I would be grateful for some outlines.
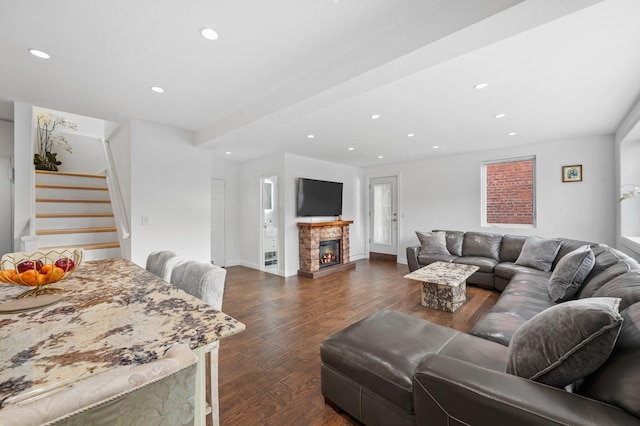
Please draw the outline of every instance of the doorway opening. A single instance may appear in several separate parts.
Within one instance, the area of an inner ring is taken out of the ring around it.
[[[370,217],[369,256],[370,260],[397,262],[397,234],[398,230],[397,223],[397,176],[390,176],[388,177],[372,178],[370,181],[370,194],[369,201]]]
[[[279,221],[278,212],[278,179],[275,175],[261,178],[260,185],[261,185],[262,225],[262,232],[261,236],[262,244],[262,257],[261,270],[275,274],[278,270],[278,225]]]

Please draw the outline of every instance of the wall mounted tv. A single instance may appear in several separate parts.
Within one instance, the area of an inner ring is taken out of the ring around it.
[[[302,178],[298,178],[297,207],[297,216],[301,217],[318,216],[338,216],[342,214],[342,201],[343,183],[334,182]]]

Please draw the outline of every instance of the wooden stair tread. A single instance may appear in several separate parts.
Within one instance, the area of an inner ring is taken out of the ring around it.
[[[84,244],[80,244],[64,246],[40,247],[39,250],[45,250],[59,248],[67,249],[70,248],[82,248],[86,250],[104,249],[111,248],[116,248],[120,247],[120,243],[116,242],[112,242],[108,243]]]
[[[99,227],[97,228],[86,228],[64,229],[51,229],[37,230],[35,235],[56,235],[63,234],[86,233],[111,232],[116,232],[118,228],[114,227]]]
[[[36,202],[48,202],[69,203],[98,203],[109,204],[112,202],[109,200],[94,200],[72,199],[46,199],[38,198],[37,197]]]
[[[36,184],[34,187],[44,189],[54,189],[77,190],[89,190],[104,191],[108,191],[108,187],[104,187],[82,186],[60,185],[40,184]]]
[[[35,218],[85,218],[106,217],[112,217],[115,215],[112,213],[38,213]]]
[[[50,171],[36,170],[36,174],[62,175],[67,176],[85,177],[92,178],[101,178],[105,179],[106,175],[97,174],[83,173],[72,172]]]

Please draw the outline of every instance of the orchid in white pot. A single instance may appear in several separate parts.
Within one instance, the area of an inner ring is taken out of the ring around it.
[[[36,116],[36,135],[37,151],[34,155],[34,163],[36,170],[58,171],[58,166],[62,164],[56,157],[58,155],[53,150],[54,146],[60,147],[70,153],[72,152],[72,148],[63,135],[55,130],[57,126],[73,129],[77,129],[77,125],[73,122],[59,115],[50,113],[38,113]]]
[[[631,184],[624,184],[626,185],[622,185],[621,190],[622,194],[618,201],[621,201],[629,199],[634,197],[638,195],[640,195],[640,186]]]

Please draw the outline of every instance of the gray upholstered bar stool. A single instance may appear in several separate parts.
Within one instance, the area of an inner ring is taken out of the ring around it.
[[[208,263],[195,261],[188,261],[184,262],[180,262],[174,266],[171,275],[170,282],[175,286],[200,299],[214,309],[221,311],[225,284],[226,270],[222,268]],[[218,351],[219,345],[217,341],[206,348],[209,359],[208,374],[210,381],[212,419],[215,426],[219,426],[218,381]]]
[[[155,251],[149,254],[146,264],[146,269],[159,277],[165,281],[169,282],[170,280],[172,271],[176,264],[187,260],[185,257],[179,256],[176,252],[167,250]]]

